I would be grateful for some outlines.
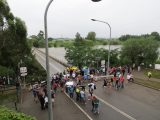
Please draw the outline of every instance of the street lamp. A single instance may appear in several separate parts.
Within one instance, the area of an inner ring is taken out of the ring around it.
[[[107,71],[107,75],[109,75],[109,71],[110,63],[110,47],[111,33],[111,28],[110,24],[104,21],[96,20],[97,19],[92,19],[90,20],[95,21],[107,24],[109,26],[110,30],[110,39],[108,43],[108,50],[109,48],[108,57],[108,62]]]
[[[51,94],[51,90],[50,75],[49,61],[48,50],[48,40],[47,25],[47,14],[49,7],[53,1],[54,0],[50,0],[46,7],[44,17],[44,22],[45,36],[45,40],[46,54],[46,64],[47,78],[47,86],[48,100],[48,110],[49,108],[48,112],[49,116],[49,120],[53,120],[53,114],[52,107]]]
[[[100,0],[91,0],[94,2],[98,2],[102,0]]]

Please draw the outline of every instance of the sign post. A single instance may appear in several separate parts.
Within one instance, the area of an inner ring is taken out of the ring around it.
[[[25,87],[25,77],[27,74],[27,67],[20,67],[20,73],[23,78],[24,76],[24,89]]]

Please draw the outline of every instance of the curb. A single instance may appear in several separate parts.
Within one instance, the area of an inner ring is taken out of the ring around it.
[[[150,88],[157,91],[160,91],[160,89],[155,88],[150,86],[148,86],[142,83],[135,81],[134,82],[134,83],[145,87]],[[137,79],[137,78],[136,77],[136,79]]]

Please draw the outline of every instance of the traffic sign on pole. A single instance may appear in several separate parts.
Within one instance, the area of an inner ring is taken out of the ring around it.
[[[27,73],[27,67],[20,67],[20,73]]]

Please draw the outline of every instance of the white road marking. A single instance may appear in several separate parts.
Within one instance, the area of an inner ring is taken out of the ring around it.
[[[90,120],[94,120],[80,107],[73,99],[72,100],[66,92],[65,92],[64,92],[69,99],[82,111],[88,118]]]
[[[102,102],[113,109],[121,114],[127,118],[131,120],[137,120],[126,113],[112,105],[100,98],[94,94],[95,98],[96,97]]]

